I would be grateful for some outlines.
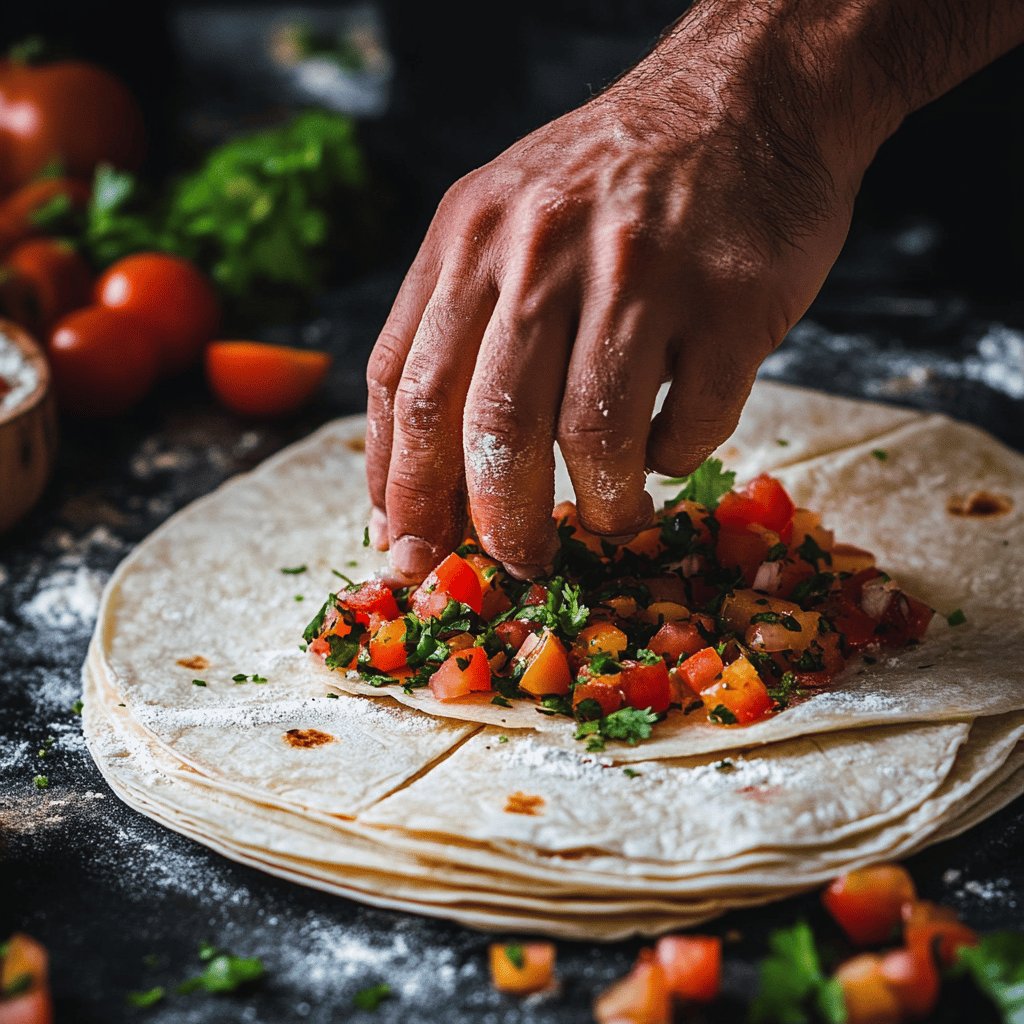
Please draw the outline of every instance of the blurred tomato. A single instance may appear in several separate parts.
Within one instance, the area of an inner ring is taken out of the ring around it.
[[[159,345],[146,325],[130,314],[100,306],[91,306],[72,313],[57,323],[49,339],[48,350],[58,404],[64,411],[87,416],[114,416],[136,405],[148,392],[156,379],[159,361]]]
[[[66,60],[36,65],[9,59],[0,64],[0,188],[5,192],[23,185],[56,160],[69,177],[89,179],[97,165],[107,162],[121,169],[136,170],[141,163],[145,145],[142,114],[133,96],[120,80],[102,68],[84,61]]]
[[[0,273],[0,305],[7,316],[42,338],[62,316],[89,304],[92,285],[92,272],[87,262],[69,242],[56,239],[34,239],[22,243],[12,252]]]
[[[59,177],[39,179],[23,186],[0,202],[0,254],[5,253],[20,242],[44,233],[34,219],[40,212],[52,208],[54,204],[65,205],[68,211],[83,209],[88,202],[91,189],[86,183],[68,178]]]
[[[307,400],[321,383],[330,365],[331,357],[326,353],[246,341],[215,341],[206,349],[206,372],[210,387],[223,404],[233,411],[244,415],[263,416],[282,415],[295,410]]]
[[[171,374],[184,370],[198,358],[205,344],[214,337],[220,323],[220,307],[217,295],[207,277],[191,263],[181,258],[158,252],[147,252],[129,256],[115,263],[101,276],[96,287],[96,301],[103,306],[131,313],[150,327],[160,343],[160,368],[162,373]]]

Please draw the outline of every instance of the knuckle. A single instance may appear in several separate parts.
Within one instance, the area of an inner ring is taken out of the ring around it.
[[[450,391],[441,386],[432,378],[412,380],[404,376],[396,389],[394,403],[396,424],[412,439],[436,446],[452,433],[451,427],[456,411]]]
[[[401,339],[395,334],[385,329],[378,338],[368,361],[366,375],[368,388],[377,395],[394,393],[402,376],[405,358],[405,347]]]

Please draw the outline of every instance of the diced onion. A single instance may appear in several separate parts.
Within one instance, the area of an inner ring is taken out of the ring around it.
[[[861,609],[869,617],[873,619],[880,619],[885,613],[898,590],[895,583],[882,577],[877,577],[863,584],[861,598]]]
[[[753,582],[753,589],[767,593],[773,594],[778,592],[782,579],[782,564],[781,560],[762,562],[759,566]]]

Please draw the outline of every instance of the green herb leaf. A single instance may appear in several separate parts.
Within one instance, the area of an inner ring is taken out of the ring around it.
[[[139,1008],[148,1008],[158,1003],[164,999],[166,993],[164,986],[156,986],[148,990],[127,993],[126,1000],[130,1005]]]
[[[178,993],[187,994],[201,989],[211,993],[229,993],[260,979],[266,974],[260,958],[241,958],[225,953],[220,953],[211,958],[202,974],[183,983],[178,988]]]
[[[719,704],[709,713],[708,720],[716,724],[723,725],[732,725],[737,723],[737,719],[734,713],[723,704]]]
[[[659,718],[648,709],[623,708],[603,718],[584,722],[579,725],[576,732],[576,739],[601,740],[601,746],[592,748],[589,742],[587,749],[603,749],[603,740],[620,740],[632,745],[650,737],[653,725]]]
[[[191,680],[193,685],[199,687],[206,687],[208,683],[204,680],[199,678]]]
[[[665,483],[681,484],[682,488],[676,496],[665,504],[670,505],[682,500],[694,501],[706,507],[709,511],[713,511],[718,505],[722,497],[732,489],[736,474],[732,471],[724,471],[721,459],[709,458],[689,476],[671,479]]]
[[[280,570],[282,574],[291,575],[296,575],[305,573],[307,570],[307,565],[303,564],[295,567],[283,568]]]
[[[889,452],[884,449],[873,449],[871,453],[876,460],[883,462],[889,458]]]
[[[37,789],[46,789],[49,785],[49,781],[47,776],[41,775],[36,775],[33,779],[33,783]]]
[[[84,706],[83,701],[79,699],[74,701],[71,707],[72,712],[77,715],[80,715]]]
[[[370,538],[368,526],[364,528],[362,540],[362,547],[370,547]]]
[[[634,778],[639,776],[643,773],[631,768],[627,767],[623,769],[623,774],[628,778]]]
[[[518,944],[511,944],[504,947],[504,953],[509,962],[518,970],[523,970],[525,965],[525,954],[523,946]]]
[[[511,702],[499,694],[497,694],[490,701],[491,704],[501,706],[507,708],[511,708],[512,706]]]
[[[2,991],[0,991],[0,998],[5,999],[9,999],[28,991],[33,986],[33,975],[29,972],[25,972],[17,975],[4,985]]]
[[[957,609],[947,616],[947,622],[950,626],[954,627],[965,623],[967,620],[965,613],[961,609]]]
[[[337,598],[332,592],[317,613],[306,627],[303,633],[303,639],[306,644],[310,643],[318,637],[323,630],[325,619],[329,610],[337,607]]]
[[[353,998],[354,1005],[359,1009],[370,1011],[374,1011],[379,1007],[380,1003],[392,996],[391,986],[386,983],[379,983],[357,992]]]
[[[813,566],[817,569],[821,562],[827,565],[832,565],[832,557],[830,553],[822,549],[810,534],[807,534],[802,543],[795,549],[801,558]]]
[[[219,952],[218,948],[212,944],[204,941],[200,943],[197,956],[200,960],[206,962],[212,960]]]
[[[960,947],[954,971],[957,976],[969,975],[977,986],[999,1009],[1002,1019],[1009,1024],[1024,1024],[1024,933],[996,932],[982,936],[977,947]]]

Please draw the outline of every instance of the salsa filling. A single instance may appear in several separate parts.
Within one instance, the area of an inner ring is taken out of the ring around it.
[[[308,651],[332,669],[355,673],[372,686],[399,685],[408,693],[427,687],[440,702],[485,701],[504,707],[531,700],[540,714],[571,716],[578,724],[577,737],[598,751],[608,739],[634,743],[649,738],[657,723],[671,714],[693,716],[719,727],[744,726],[773,716],[828,685],[855,657],[919,642],[934,613],[877,567],[872,553],[837,541],[815,512],[797,507],[778,480],[762,473],[740,489],[715,458],[678,482],[682,490],[664,506],[653,525],[623,545],[613,544],[581,527],[572,501],[554,508],[560,545],[550,577],[532,582],[517,581],[470,536],[416,587],[391,588],[378,578],[347,584],[329,597],[303,633]]]

